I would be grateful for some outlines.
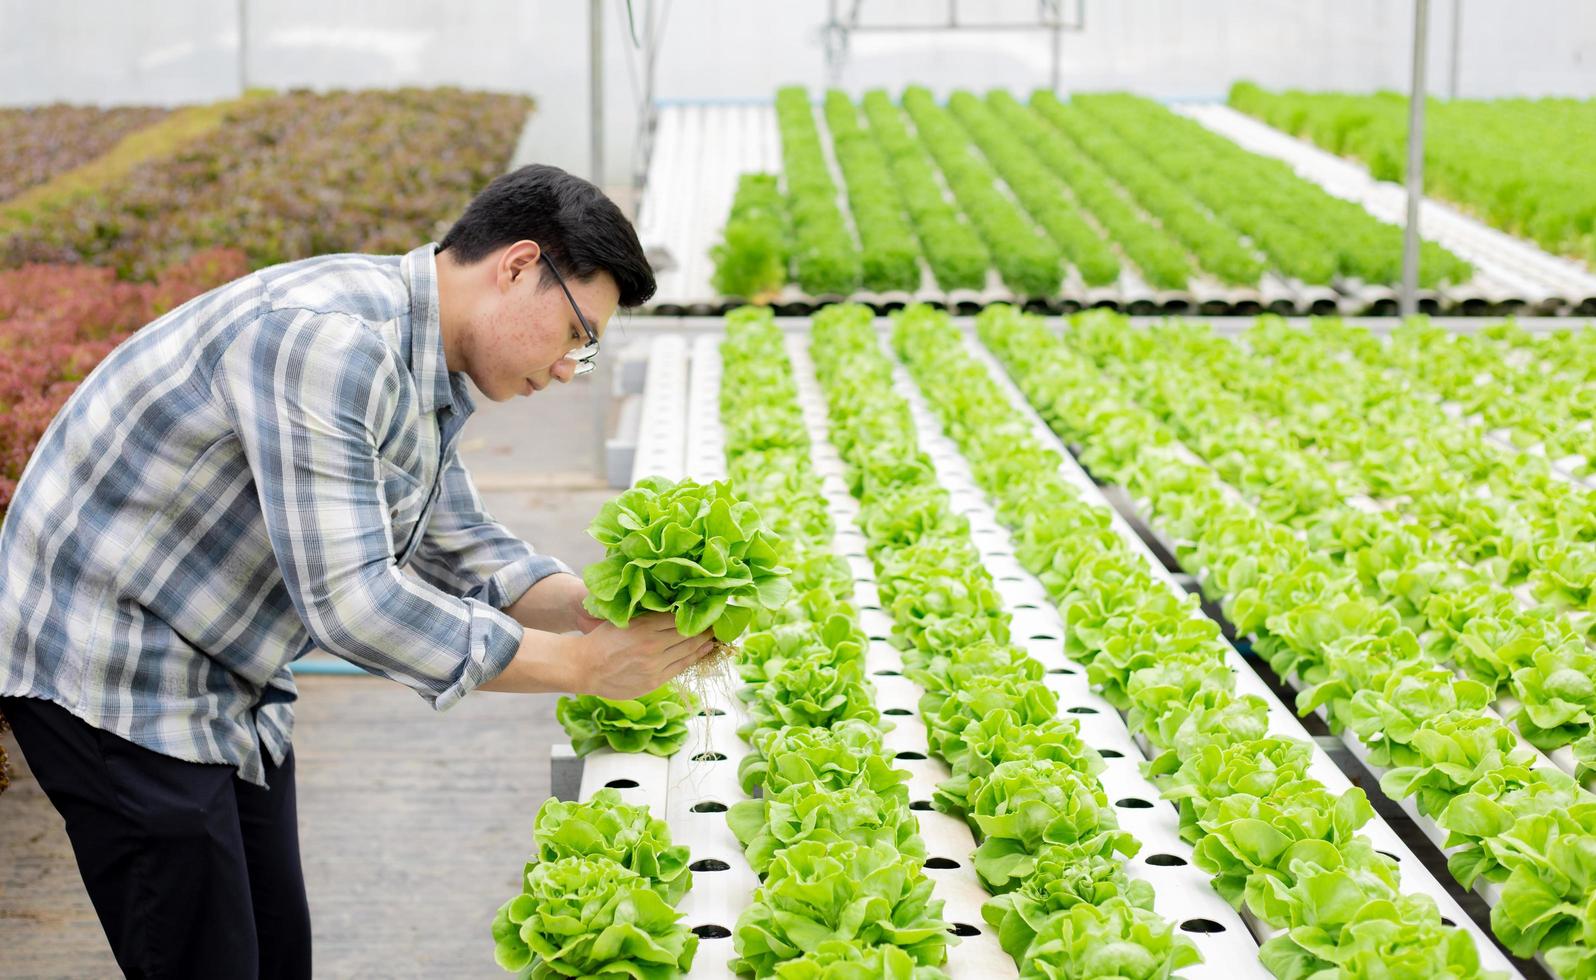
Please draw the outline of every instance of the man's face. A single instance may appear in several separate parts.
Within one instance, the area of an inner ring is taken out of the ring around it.
[[[553,279],[544,286],[545,263],[532,259],[513,262],[513,268],[499,277],[497,293],[490,298],[472,332],[471,375],[473,382],[491,400],[504,401],[519,395],[530,395],[555,381],[567,382],[573,377],[576,364],[565,356],[589,342],[566,294]],[[585,283],[566,273],[565,280],[573,299],[601,338],[618,305],[618,288],[609,273],[601,272]]]

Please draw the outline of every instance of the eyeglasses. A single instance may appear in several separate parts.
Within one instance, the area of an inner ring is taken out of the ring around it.
[[[581,376],[591,373],[596,367],[594,360],[599,351],[599,341],[596,333],[576,303],[562,276],[553,262],[548,259],[547,253],[540,253],[540,258],[546,263],[568,300],[588,339],[587,344],[568,353],[566,357],[576,363],[573,376]]]

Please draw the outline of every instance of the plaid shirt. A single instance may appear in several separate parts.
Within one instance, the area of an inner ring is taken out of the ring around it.
[[[49,698],[94,726],[180,760],[234,765],[244,779],[264,786],[264,754],[279,764],[289,746],[296,689],[287,665],[316,646],[411,687],[440,710],[499,673],[517,652],[523,629],[501,609],[564,564],[536,552],[489,516],[457,454],[457,437],[474,407],[462,376],[448,374],[442,347],[433,245],[399,256],[334,255],[268,268],[199,297],[141,329],[92,372],[51,424],[26,469],[0,533],[0,694]]]

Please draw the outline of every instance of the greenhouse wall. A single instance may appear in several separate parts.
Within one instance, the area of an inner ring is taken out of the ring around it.
[[[216,99],[238,91],[238,11],[247,10],[247,80],[254,85],[313,88],[448,84],[534,93],[541,103],[536,132],[542,158],[587,172],[588,4],[573,0],[478,0],[449,4],[412,0],[166,0],[131,5],[120,0],[75,0],[61,4],[0,0],[0,105],[63,100],[94,103],[162,103]],[[1063,37],[1063,85],[1078,88],[1125,88],[1166,97],[1218,97],[1239,77],[1266,85],[1348,90],[1406,87],[1412,5],[1381,0],[1085,0],[1086,31]],[[778,84],[796,82],[818,88],[828,80],[819,29],[828,12],[826,0],[788,0],[760,3],[701,0],[671,4],[656,89],[662,99],[764,97]],[[1596,5],[1576,0],[1513,4],[1464,0],[1460,59],[1461,95],[1596,95]],[[1030,87],[1047,82],[1051,52],[1045,33],[855,35],[843,82],[851,90],[921,78],[941,90],[975,86]],[[606,180],[621,183],[629,175],[640,59],[626,37],[623,0],[607,0]],[[1449,72],[1452,2],[1433,2],[1431,81],[1442,92]],[[946,15],[942,3],[866,2],[865,22],[935,22]],[[965,17],[1013,22],[1036,17],[1033,0],[991,0],[960,5]]]

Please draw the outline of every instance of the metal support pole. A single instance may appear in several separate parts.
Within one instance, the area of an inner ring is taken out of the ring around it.
[[[1451,32],[1451,48],[1449,64],[1449,77],[1448,98],[1454,100],[1458,98],[1460,70],[1460,48],[1462,13],[1462,0],[1453,0],[1452,5]]]
[[[1423,192],[1423,125],[1425,98],[1425,76],[1427,49],[1428,0],[1414,0],[1415,21],[1407,146],[1406,188],[1407,192],[1406,219],[1404,229],[1402,280],[1399,306],[1402,316],[1410,316],[1417,312],[1417,290],[1419,258],[1419,218]]]
[[[826,66],[828,87],[839,87],[841,83],[841,54],[840,46],[843,42],[841,34],[842,29],[839,18],[838,0],[828,0],[828,19],[823,30],[823,41]]]
[[[603,0],[589,0],[590,51],[590,163],[591,173],[590,178],[595,185],[602,187],[605,181],[604,171],[603,90]]]
[[[604,149],[603,34],[603,0],[589,0],[590,51],[590,153],[591,181],[602,189],[605,183]],[[601,476],[605,468],[604,446],[607,435],[610,386],[609,374],[601,363],[600,369],[588,378],[593,429],[591,441],[597,449],[592,471]]]
[[[237,64],[239,92],[241,96],[248,91],[249,86],[248,63],[248,0],[237,0],[238,42],[238,53]]]
[[[1050,89],[1055,95],[1059,92],[1061,72],[1061,53],[1062,25],[1056,21],[1051,30],[1051,58]]]

